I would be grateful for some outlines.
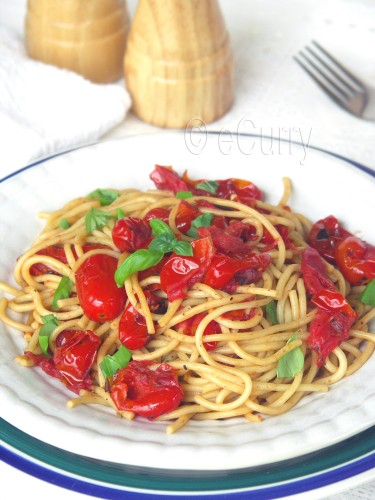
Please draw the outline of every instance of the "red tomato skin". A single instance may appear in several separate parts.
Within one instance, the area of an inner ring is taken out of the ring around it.
[[[179,330],[183,334],[195,337],[196,331],[200,323],[207,313],[201,313],[177,325]],[[222,332],[219,324],[215,321],[209,322],[204,331],[204,335],[218,334]],[[210,342],[205,340],[204,346],[207,351],[213,351],[217,346],[217,341]]]
[[[177,376],[172,367],[166,363],[162,363],[156,370],[152,370],[148,367],[154,363],[150,361],[131,361],[127,366],[117,372],[110,394],[117,408],[122,411],[131,411],[146,418],[151,419],[172,411],[178,407],[182,400],[183,396],[183,392],[178,380]]]
[[[25,351],[25,356],[32,360],[35,366],[39,366],[46,374],[60,380],[68,389],[77,394],[83,389],[88,390],[92,390],[92,382],[90,372],[92,366],[95,360],[96,354],[101,342],[99,338],[92,332],[88,330],[84,331],[78,330],[65,330],[59,334],[56,340],[56,348],[53,358],[48,358],[43,355],[36,355],[29,351]]]
[[[244,309],[234,310],[223,314],[222,317],[233,321],[246,321],[251,319],[256,315],[257,309],[255,308],[251,308],[249,312]],[[249,299],[249,301],[253,300],[255,299]]]
[[[341,241],[335,248],[335,259],[340,270],[349,283],[353,285],[357,285],[366,283],[375,278],[375,247],[354,236],[349,236]]]
[[[90,330],[83,331],[77,330],[65,330],[59,334],[56,340],[56,346],[53,358],[56,369],[60,371],[62,381],[68,386],[73,386],[84,382],[90,371],[96,357],[97,351],[101,343],[100,339]]]
[[[226,286],[231,285],[231,289],[236,287],[242,283],[243,279],[248,283],[253,281],[247,281],[247,279],[251,280],[251,278],[257,281],[261,278],[261,274],[267,267],[271,260],[271,257],[267,254],[250,254],[243,256],[231,257],[227,255],[216,253],[212,260],[211,264],[204,278],[203,282],[215,289],[226,289]],[[245,273],[240,272],[249,270],[258,271],[250,276]]]
[[[318,355],[317,366],[322,366],[327,356],[338,346],[349,337],[350,329],[357,316],[343,295],[337,291],[332,281],[327,274],[323,260],[321,259],[317,250],[308,247],[303,251],[301,267],[303,279],[307,290],[312,296],[312,301],[318,308],[316,316],[310,325],[310,334],[308,340],[310,346]]]
[[[336,290],[326,289],[327,290],[322,290],[318,293],[312,298],[312,302],[319,308],[328,312],[341,312],[345,314],[349,317],[356,319],[356,314],[353,310],[348,302],[344,296]]]
[[[249,224],[238,221],[230,223],[227,227],[220,227],[213,225],[209,227],[200,227],[197,231],[199,237],[211,237],[214,247],[221,252],[228,255],[240,253],[245,254],[251,252],[251,248],[245,243],[253,239],[254,228]]]
[[[144,221],[148,223],[153,219],[159,219],[161,220],[167,224],[169,223],[169,216],[170,210],[163,208],[159,207],[161,208],[155,208],[151,210],[145,215],[144,220]]]
[[[179,205],[178,210],[176,216],[176,226],[184,235],[191,228],[191,224],[195,218],[199,216],[200,214],[199,210],[192,205],[182,200]]]
[[[151,229],[147,222],[142,219],[135,217],[124,217],[116,222],[112,232],[112,238],[114,243],[119,250],[123,252],[133,252],[140,249],[147,248],[152,239],[152,234]]]
[[[311,348],[318,354],[318,358],[317,362],[318,366],[323,366],[325,360],[330,353],[344,341],[349,338],[350,328],[355,320],[355,317],[349,316],[339,311],[333,312],[318,308],[316,316],[310,326],[310,335],[308,339],[308,342]]]
[[[307,247],[303,252],[302,256],[301,269],[305,286],[307,290],[311,295],[315,295],[325,289],[335,290],[332,280],[328,277],[324,262],[321,258],[317,250]]]
[[[154,171],[150,175],[151,180],[153,181],[157,189],[164,190],[172,191],[174,193],[181,191],[189,191],[190,189],[187,183],[181,179],[179,175],[171,167],[167,167],[156,165]]]
[[[195,255],[186,257],[173,254],[165,264],[160,274],[161,284],[161,289],[166,293],[170,302],[185,297],[188,288],[202,279],[210,265],[215,252],[215,250],[209,237],[192,241],[193,253]]]
[[[114,274],[117,268],[117,259],[105,254],[96,254],[87,258],[78,269],[75,276],[76,280],[77,294],[82,308],[84,312],[90,320],[98,322],[103,322],[115,319],[124,309],[127,297],[124,287],[118,288],[114,279]]]
[[[334,216],[330,215],[325,218],[318,221],[314,224],[310,231],[307,239],[310,246],[311,246],[317,250],[321,256],[331,263],[335,264],[335,248],[340,241],[341,241],[352,234],[342,227]]]
[[[62,263],[67,264],[68,263],[65,252],[63,246],[57,245],[53,245],[48,247],[37,252],[38,255],[44,255],[55,259]],[[58,275],[60,274],[50,268],[46,265],[42,263],[35,263],[30,268],[30,274],[33,276],[38,276],[44,274],[53,274]],[[91,250],[103,248],[109,248],[103,245],[97,244],[92,244],[90,243],[83,246],[83,252],[86,253]],[[75,258],[79,258],[78,257],[75,250],[73,247],[72,251]]]
[[[249,181],[233,178],[229,178],[229,179],[218,181],[219,185],[216,196],[220,198],[231,199],[233,195],[237,196],[234,199],[239,202],[248,205],[252,206],[256,200],[262,200],[262,193],[259,188]]]
[[[262,200],[262,193],[259,188],[252,183],[248,181],[240,179],[232,178],[216,181],[219,185],[215,193],[212,193],[195,187],[206,180],[193,180],[189,178],[186,171],[181,178],[171,167],[165,167],[157,165],[150,176],[158,189],[171,191],[174,193],[181,191],[191,191],[193,195],[200,196],[217,197],[231,200],[234,195],[236,201],[252,206],[258,200]]]
[[[148,332],[144,316],[137,311],[135,307],[134,308],[130,302],[126,307],[120,320],[119,327],[119,339],[122,344],[130,350],[134,350],[142,348],[148,343],[150,336]]]

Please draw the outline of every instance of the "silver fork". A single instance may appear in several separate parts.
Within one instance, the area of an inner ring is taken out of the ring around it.
[[[320,45],[316,41],[312,41],[310,46],[306,46],[304,50],[299,52],[297,56],[293,56],[295,60],[331,99],[348,112],[360,118],[371,120],[375,120],[375,89],[367,86],[348,70],[336,59],[331,55]]]

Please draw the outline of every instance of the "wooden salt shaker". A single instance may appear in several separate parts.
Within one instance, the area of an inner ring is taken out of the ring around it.
[[[124,70],[127,87],[132,97],[134,113],[146,122],[163,127],[182,128],[191,125],[194,118],[209,123],[219,118],[230,108],[233,98],[233,59],[228,36],[222,14],[217,0],[139,0],[134,19],[129,34],[124,61]]]
[[[80,73],[89,80],[100,83],[105,83],[117,80],[123,76],[123,58],[130,21],[125,0],[28,0],[25,28],[26,47],[29,55],[35,59]]]

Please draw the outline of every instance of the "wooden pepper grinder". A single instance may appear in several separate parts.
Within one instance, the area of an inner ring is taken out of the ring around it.
[[[230,108],[233,98],[233,59],[228,36],[222,14],[217,0],[139,0],[133,23],[130,29],[124,61],[124,69],[126,84],[133,100],[133,110],[143,121],[163,127],[182,128],[191,125],[193,119],[200,119],[205,123],[209,123],[219,118]]]
[[[89,80],[100,83],[105,83],[117,80],[123,76],[123,58],[130,21],[125,0],[28,0],[25,27],[25,36],[27,52],[32,58],[80,73]]]

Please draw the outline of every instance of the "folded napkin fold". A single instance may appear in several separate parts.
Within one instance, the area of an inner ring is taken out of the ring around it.
[[[26,54],[23,41],[10,31],[0,27],[0,177],[13,170],[24,166],[38,159],[76,146],[93,142],[112,128],[124,120],[131,103],[129,95],[122,84],[93,84],[76,73],[32,60]]]

